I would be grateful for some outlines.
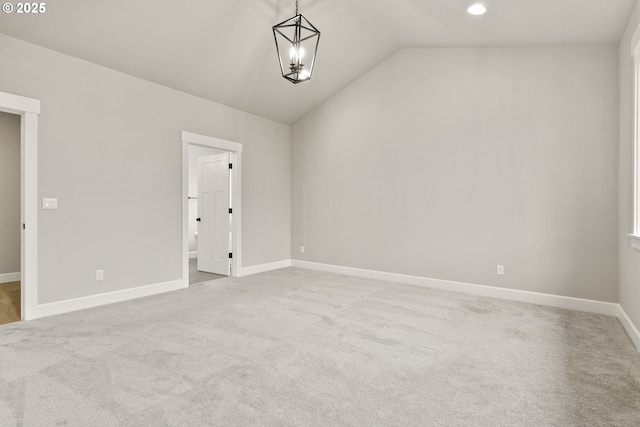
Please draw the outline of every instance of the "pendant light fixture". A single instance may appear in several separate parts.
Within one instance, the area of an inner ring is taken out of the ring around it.
[[[320,35],[320,33],[305,17],[298,13],[298,0],[296,0],[296,5],[295,16],[283,22],[272,27],[279,61],[282,75],[284,78],[295,84],[309,80],[312,74],[315,62]]]

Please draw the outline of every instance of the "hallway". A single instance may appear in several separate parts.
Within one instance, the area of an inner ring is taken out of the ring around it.
[[[0,284],[0,325],[15,322],[21,320],[21,281],[5,283]]]

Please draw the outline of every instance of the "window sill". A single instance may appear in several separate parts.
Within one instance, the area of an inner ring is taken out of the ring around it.
[[[635,249],[640,250],[640,235],[632,234],[627,234],[627,235],[630,240],[631,246]]]

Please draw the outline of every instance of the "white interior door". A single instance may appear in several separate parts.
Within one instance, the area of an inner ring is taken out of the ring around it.
[[[230,182],[229,153],[224,153],[198,158],[198,241],[197,270],[224,275],[230,275],[229,249],[230,237]]]

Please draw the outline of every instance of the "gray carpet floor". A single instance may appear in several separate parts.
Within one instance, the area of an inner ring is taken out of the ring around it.
[[[68,314],[0,326],[0,426],[9,426],[358,426],[640,426],[640,357],[616,318],[294,268],[289,268],[241,278],[227,278],[196,285],[184,290]]]
[[[227,276],[220,275],[201,271],[198,271],[197,266],[197,259],[189,259],[189,284],[191,285],[208,281],[215,280],[227,277]]]

